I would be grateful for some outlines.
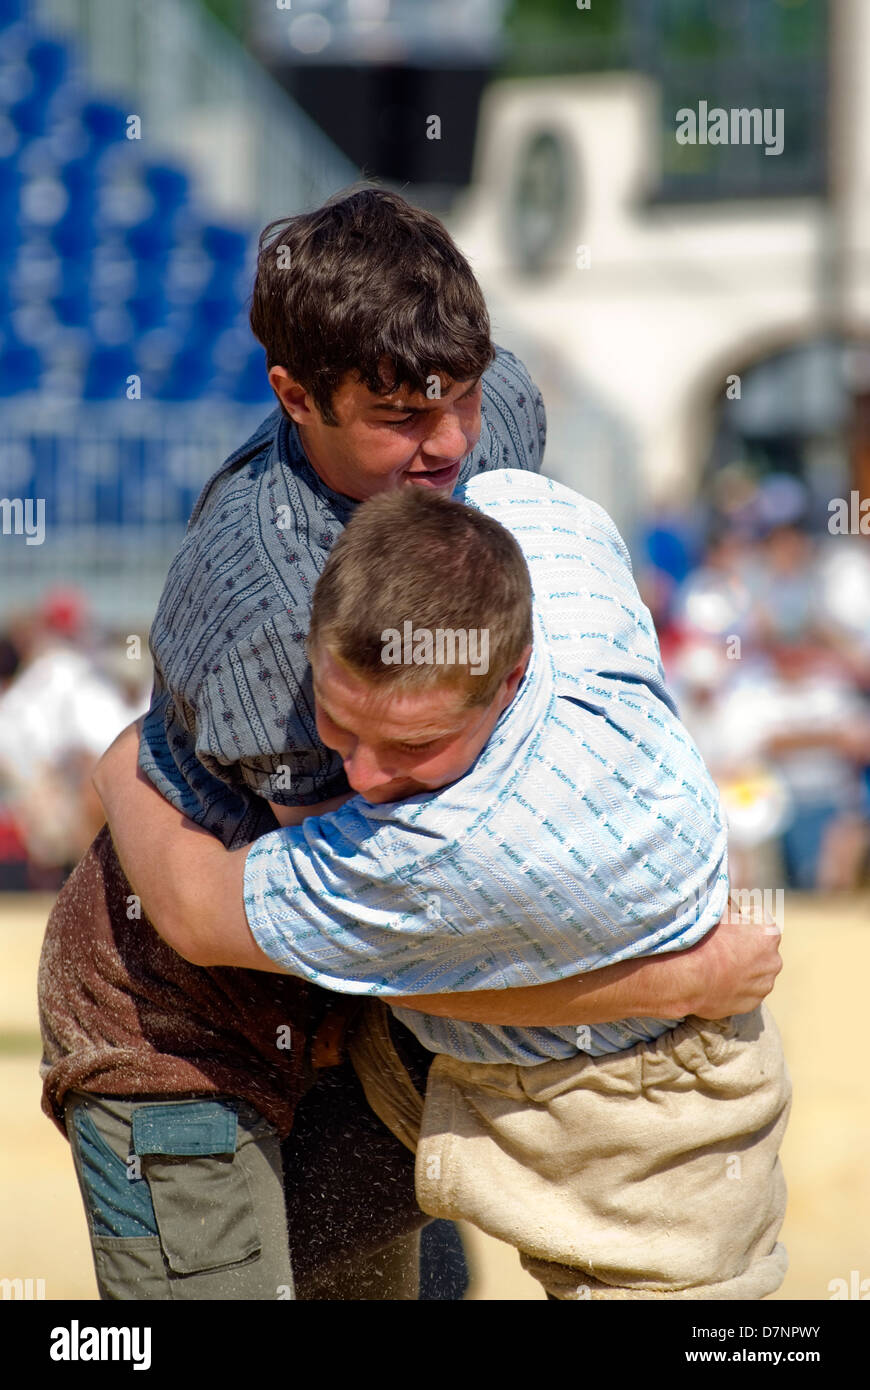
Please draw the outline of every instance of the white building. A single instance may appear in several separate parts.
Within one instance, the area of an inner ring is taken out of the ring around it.
[[[832,99],[828,110],[830,193],[682,202],[656,200],[661,181],[661,88],[650,76],[625,73],[499,82],[486,92],[478,135],[474,182],[450,224],[484,286],[493,314],[494,336],[523,355],[542,388],[550,417],[549,472],[600,500],[628,530],[635,514],[653,502],[678,500],[695,492],[708,459],[730,434],[732,455],[754,436],[798,439],[802,469],[820,497],[848,485],[850,457],[852,484],[870,495],[869,449],[858,406],[870,382],[865,354],[843,345],[870,336],[870,9],[864,0],[831,0]],[[781,112],[783,142],[789,145],[789,103]]]

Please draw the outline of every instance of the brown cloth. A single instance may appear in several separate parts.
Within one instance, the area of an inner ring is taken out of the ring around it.
[[[791,1085],[774,1019],[763,1005],[751,1013],[713,1022],[692,1017],[654,1041],[616,1053],[524,1067],[462,1063],[441,1055],[431,1067],[416,1168],[418,1203],[430,1215],[466,1219],[520,1249],[523,1265],[558,1299],[761,1299],[780,1287],[787,1268],[786,1250],[777,1239],[786,1208],[786,1188],[778,1153],[790,1109]]]
[[[117,859],[107,827],[103,828],[61,891],[49,919],[39,969],[39,1002],[43,1049],[43,1110],[64,1131],[64,1100],[70,1089],[110,1096],[230,1095],[250,1102],[284,1137],[290,1131],[296,1106],[314,1080],[305,1045],[330,1000],[329,994],[292,977],[236,968],[200,968],[185,961],[164,943],[144,916],[136,916],[136,902]]]
[[[558,1300],[661,1299],[739,1300],[764,1298],[781,1286],[787,1267],[786,1251],[777,1238],[785,1214],[786,1188],[778,1153],[791,1105],[791,1083],[775,1022],[764,1004],[749,1014],[712,1022],[692,1016],[654,1041],[602,1056],[586,1056],[528,1066],[470,1063],[439,1054],[430,1069],[424,1104],[391,1045],[380,1001],[369,1001],[350,1041],[350,1055],[371,1107],[408,1148],[416,1147],[416,1184],[419,1207],[433,1217],[468,1221],[519,1250],[524,1267]]]
[[[349,1034],[347,1046],[348,1056],[370,1107],[399,1141],[412,1153],[416,1154],[423,1119],[424,1101],[394,1043],[390,1028],[390,1016],[386,1005],[380,1000],[368,999],[356,1017]]]

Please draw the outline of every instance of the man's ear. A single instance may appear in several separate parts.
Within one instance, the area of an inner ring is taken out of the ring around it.
[[[502,709],[506,708],[512,700],[525,673],[532,650],[532,645],[527,645],[518,661],[506,677],[504,682],[505,692]]]
[[[283,366],[273,366],[268,373],[268,379],[286,413],[298,424],[303,425],[310,424],[320,419],[313,401],[306,389],[293,379]]]

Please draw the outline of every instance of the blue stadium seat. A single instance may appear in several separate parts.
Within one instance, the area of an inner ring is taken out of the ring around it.
[[[126,236],[127,243],[131,251],[137,258],[152,262],[165,262],[174,242],[174,236],[172,220],[161,213],[157,213],[129,229]]]
[[[21,178],[16,164],[11,160],[0,161],[0,255],[4,260],[13,258],[20,239],[20,229],[18,224],[21,182]]]
[[[126,306],[133,320],[137,333],[146,332],[161,326],[165,323],[169,310],[166,298],[162,289],[133,294],[126,302]]]
[[[275,402],[274,394],[267,378],[265,352],[258,344],[250,353],[242,368],[228,383],[230,397],[239,403],[248,404]]]
[[[66,78],[69,65],[69,50],[65,45],[46,39],[41,39],[32,44],[27,53],[27,63],[34,78],[34,89],[40,96],[42,100],[47,100],[62,84]]]
[[[7,66],[13,58],[31,81],[7,90],[8,113],[18,134],[0,160],[0,316],[16,328],[0,345],[4,396],[37,389],[40,379],[81,376],[83,397],[91,402],[124,400],[128,378],[146,363],[151,390],[167,401],[197,400],[217,394],[250,404],[271,400],[260,348],[253,347],[244,315],[245,269],[253,241],[245,227],[209,220],[197,203],[189,171],[169,161],[143,159],[141,145],[126,140],[128,112],[74,73],[73,49],[25,23],[33,18],[27,0],[0,0],[0,43]],[[127,333],[135,345],[117,345]]]
[[[215,379],[215,370],[210,345],[205,342],[193,341],[182,349],[171,362],[157,393],[159,399],[167,401],[196,400],[207,394]]]
[[[169,214],[190,200],[190,180],[184,172],[172,166],[152,164],[147,167],[144,174],[144,182],[155,201],[155,216]]]
[[[13,193],[16,197],[22,180],[21,172],[18,160],[14,157],[0,158],[0,200]]]
[[[237,298],[214,286],[210,286],[194,306],[194,313],[203,330],[210,335],[216,335],[232,325],[239,315],[240,306]]]
[[[24,18],[25,0],[0,0],[0,31]]]
[[[86,369],[83,390],[83,399],[95,401],[126,400],[127,378],[137,372],[137,363],[132,349],[126,345],[113,346],[98,346],[92,352]]]
[[[54,226],[59,229],[58,249],[67,248],[62,254],[86,255],[97,238],[98,232],[96,220],[99,194],[99,186],[93,165],[88,159],[71,161],[57,169],[58,182],[66,194],[66,205]]]
[[[20,135],[29,139],[35,139],[45,134],[50,118],[50,104],[38,93],[30,93],[10,106],[8,115],[13,125]]]
[[[71,199],[82,201],[96,199],[99,185],[99,170],[97,162],[92,157],[80,157],[68,161],[58,169],[58,177],[65,187]]]
[[[43,369],[42,359],[37,349],[31,345],[18,342],[7,338],[0,350],[0,396],[11,396],[38,390]]]
[[[87,328],[92,321],[94,310],[88,278],[78,266],[74,272],[67,271],[63,278],[63,288],[59,294],[53,297],[51,304],[59,322],[66,327]]]
[[[84,215],[82,209],[72,206],[51,230],[51,241],[58,253],[66,259],[84,260],[90,257],[91,253],[99,238],[99,233],[92,216]]]
[[[115,142],[126,138],[127,126],[127,114],[113,103],[94,100],[85,102],[79,112],[79,119],[90,137],[92,149],[100,150]]]
[[[161,262],[134,261],[135,277],[128,296],[146,297],[152,294],[166,298],[166,266]]]
[[[203,248],[209,257],[219,265],[223,271],[242,268],[245,260],[250,239],[241,231],[214,224],[208,224],[203,228],[202,235]]]

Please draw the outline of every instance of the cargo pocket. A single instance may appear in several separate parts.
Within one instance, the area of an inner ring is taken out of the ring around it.
[[[148,1301],[169,1300],[170,1294],[159,1237],[120,1238],[92,1237],[92,1246],[95,1269],[101,1299],[112,1301]]]
[[[242,1263],[260,1254],[262,1244],[251,1189],[237,1151],[238,1119],[235,1109],[219,1102],[195,1101],[183,1104],[139,1106],[132,1115],[133,1149],[141,1158],[143,1176],[147,1179],[164,1256],[172,1273],[180,1275],[194,1274]]]

